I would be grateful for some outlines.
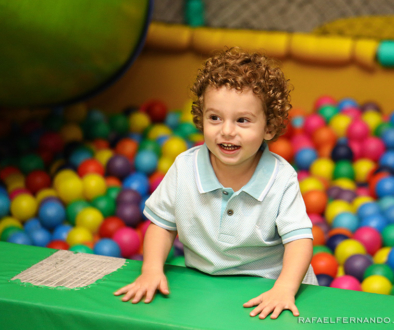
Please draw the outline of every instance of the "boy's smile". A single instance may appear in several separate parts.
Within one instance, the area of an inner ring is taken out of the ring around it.
[[[234,89],[223,86],[217,89],[213,87],[208,87],[205,92],[204,97],[203,122],[203,131],[206,144],[211,153],[211,161],[214,169],[226,169],[239,170],[243,168],[249,169],[251,165],[255,163],[256,157],[263,140],[269,140],[275,135],[270,133],[266,133],[266,120],[263,108],[262,100],[258,97],[249,89],[245,89],[241,92]]]

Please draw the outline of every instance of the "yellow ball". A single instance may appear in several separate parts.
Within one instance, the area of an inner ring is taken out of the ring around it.
[[[318,158],[311,164],[310,171],[311,175],[324,178],[330,181],[332,180],[332,175],[335,167],[335,163],[332,159],[326,158]]]
[[[188,99],[185,103],[182,109],[182,112],[189,113],[191,113],[193,101],[192,99]]]
[[[85,242],[91,242],[93,241],[93,237],[91,232],[86,228],[82,227],[73,227],[69,232],[67,236],[66,241],[70,246],[71,247],[78,244],[82,244]]]
[[[165,142],[162,147],[162,155],[166,157],[170,158],[174,160],[178,155],[187,150],[187,144],[182,138],[175,136],[168,138]]]
[[[190,111],[191,111],[191,109],[187,112],[188,111],[183,111],[180,117],[180,121],[181,123],[188,122],[193,123],[193,116]]]
[[[58,197],[58,195],[55,189],[49,188],[44,188],[37,192],[36,197],[37,203],[40,204],[42,200],[48,197]]]
[[[355,191],[357,189],[357,185],[356,184],[353,180],[346,178],[340,178],[333,181],[332,182],[332,186],[337,186],[343,189]]]
[[[148,139],[152,140],[156,140],[158,138],[162,136],[168,136],[172,134],[172,132],[170,128],[164,124],[156,124],[152,126],[147,135]]]
[[[381,275],[372,275],[364,279],[362,283],[361,282],[362,291],[372,293],[389,295],[391,291],[392,287],[392,285],[390,281],[385,277]]]
[[[351,204],[345,201],[341,200],[335,200],[333,201],[327,205],[325,212],[325,217],[329,225],[330,224],[331,224],[336,216],[344,212],[353,212],[353,209]]]
[[[38,206],[36,199],[31,195],[29,194],[21,194],[17,196],[11,201],[11,213],[13,217],[20,220],[21,221],[25,221],[35,216],[37,212]]]
[[[7,190],[10,194],[13,190],[20,188],[25,188],[25,186],[24,182],[18,181],[16,181],[12,183],[7,186]]]
[[[337,277],[341,276],[346,275],[344,270],[344,266],[343,265],[339,265],[338,268],[336,276]]]
[[[54,178],[53,183],[53,187],[57,190],[60,183],[60,182],[65,181],[79,176],[72,170],[68,169],[64,169],[64,170],[59,171]]]
[[[356,161],[353,163],[353,167],[355,172],[355,179],[357,183],[366,183],[367,181],[368,174],[375,168],[376,164],[372,160],[364,158],[365,159],[360,159]]]
[[[112,150],[108,149],[101,149],[96,152],[94,158],[100,162],[105,168],[106,166],[106,165],[109,160],[114,154]]]
[[[60,135],[61,135],[65,143],[67,143],[73,141],[82,141],[83,139],[83,133],[81,129],[77,124],[70,123],[63,126],[60,131]]]
[[[325,188],[322,182],[318,179],[314,177],[308,177],[304,179],[299,183],[301,193],[304,194],[309,191],[314,190],[318,190],[323,191],[326,189]]]
[[[24,228],[23,227],[20,221],[12,217],[8,216],[4,217],[0,220],[0,237],[2,233],[5,228],[13,226],[14,227]]]
[[[151,123],[150,117],[145,113],[139,112],[135,112],[131,114],[130,114],[129,118],[130,132],[135,133],[143,133],[143,132]]]
[[[14,183],[18,182],[19,183],[23,183],[24,185],[25,180],[25,176],[23,174],[19,173],[13,173],[9,175],[4,179],[5,184],[8,186],[13,184]]]
[[[57,192],[61,200],[67,204],[77,200],[83,199],[83,184],[81,179],[77,176],[73,176],[66,179],[61,180],[57,185]]]
[[[388,256],[391,251],[392,247],[383,247],[376,252],[373,257],[373,262],[377,264],[385,264],[387,260]]]
[[[158,163],[157,170],[160,172],[166,174],[169,169],[173,163],[175,161],[171,158],[170,158],[162,156],[158,161]]]
[[[197,142],[202,142],[204,141],[204,137],[202,133],[193,133],[188,136],[188,139],[192,142],[196,143]]]
[[[87,207],[85,208],[79,212],[76,218],[76,223],[77,227],[83,227],[87,229],[94,234],[97,233],[100,226],[104,219],[103,215],[100,211],[93,207]]]
[[[353,212],[356,213],[357,213],[358,209],[364,204],[369,202],[373,202],[375,200],[370,196],[359,196],[355,198],[352,203]]]
[[[341,113],[339,113],[334,116],[330,119],[329,125],[334,131],[339,138],[347,136],[346,135],[347,129],[349,125],[350,125],[352,121],[351,117]]]
[[[67,122],[75,122],[79,123],[83,121],[85,118],[87,114],[87,106],[83,103],[79,103],[68,107],[64,110],[64,116]]]
[[[86,199],[91,200],[106,193],[107,187],[105,179],[100,175],[95,173],[92,173],[85,175],[82,180],[83,188],[83,193]]]
[[[369,127],[371,132],[374,132],[378,125],[382,123],[383,120],[381,114],[377,112],[372,110],[367,110],[369,111],[365,111],[362,115],[362,119]]]
[[[364,246],[359,241],[352,239],[345,239],[345,240],[339,243],[335,249],[335,250],[334,254],[337,260],[340,265],[344,265],[345,261],[351,256],[357,254],[366,254],[366,250]]]

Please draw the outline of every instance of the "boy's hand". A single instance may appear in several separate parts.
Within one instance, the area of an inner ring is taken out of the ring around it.
[[[116,295],[125,294],[121,301],[128,301],[132,298],[132,303],[138,303],[144,295],[145,297],[145,303],[148,303],[152,301],[157,289],[163,294],[166,295],[170,294],[168,287],[167,279],[163,271],[153,271],[145,271],[132,283],[126,286],[121,288],[113,293]]]
[[[264,320],[272,311],[271,319],[276,319],[284,309],[288,309],[292,311],[294,316],[299,316],[298,310],[295,304],[295,300],[294,296],[288,289],[280,287],[273,287],[272,289],[258,296],[243,304],[244,307],[252,307],[258,305],[249,315],[253,317],[260,313],[259,318]]]

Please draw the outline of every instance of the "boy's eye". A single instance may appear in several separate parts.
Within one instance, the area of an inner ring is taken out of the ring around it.
[[[214,121],[218,120],[218,116],[213,115],[209,117],[211,118],[210,119],[214,120]]]
[[[249,120],[245,118],[241,118],[237,120],[242,123],[246,123],[250,121]]]

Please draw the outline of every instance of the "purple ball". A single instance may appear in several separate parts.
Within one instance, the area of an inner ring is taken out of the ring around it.
[[[133,255],[129,258],[132,260],[144,261],[143,260],[143,255],[141,254],[137,254]]]
[[[370,256],[361,254],[356,254],[351,256],[345,261],[344,268],[345,274],[350,275],[356,278],[361,282],[363,281],[364,277],[365,270],[373,263],[372,259]]]
[[[327,190],[327,194],[329,198],[336,199],[337,199],[338,195],[343,191],[343,189],[337,186],[333,186],[331,187]]]
[[[356,192],[351,190],[344,189],[338,194],[337,199],[338,199],[346,201],[350,203],[354,200],[357,196]]]
[[[121,190],[118,195],[116,201],[117,204],[127,203],[134,204],[140,204],[142,199],[138,191],[131,189],[127,188],[122,190]]]
[[[141,221],[141,212],[138,204],[126,203],[121,203],[117,205],[116,214],[116,216],[123,220],[124,221],[126,225],[131,227],[136,228]]]
[[[326,236],[327,236],[329,232],[331,229],[330,225],[326,222],[319,222],[315,224],[320,227],[323,231]]]
[[[121,155],[115,155],[111,157],[107,163],[106,168],[107,172],[109,176],[114,176],[120,179],[122,179],[129,175],[132,171],[132,165],[131,163],[125,156]]]
[[[380,106],[377,103],[373,102],[365,102],[360,108],[362,112],[368,111],[370,110],[378,112],[381,112]]]

